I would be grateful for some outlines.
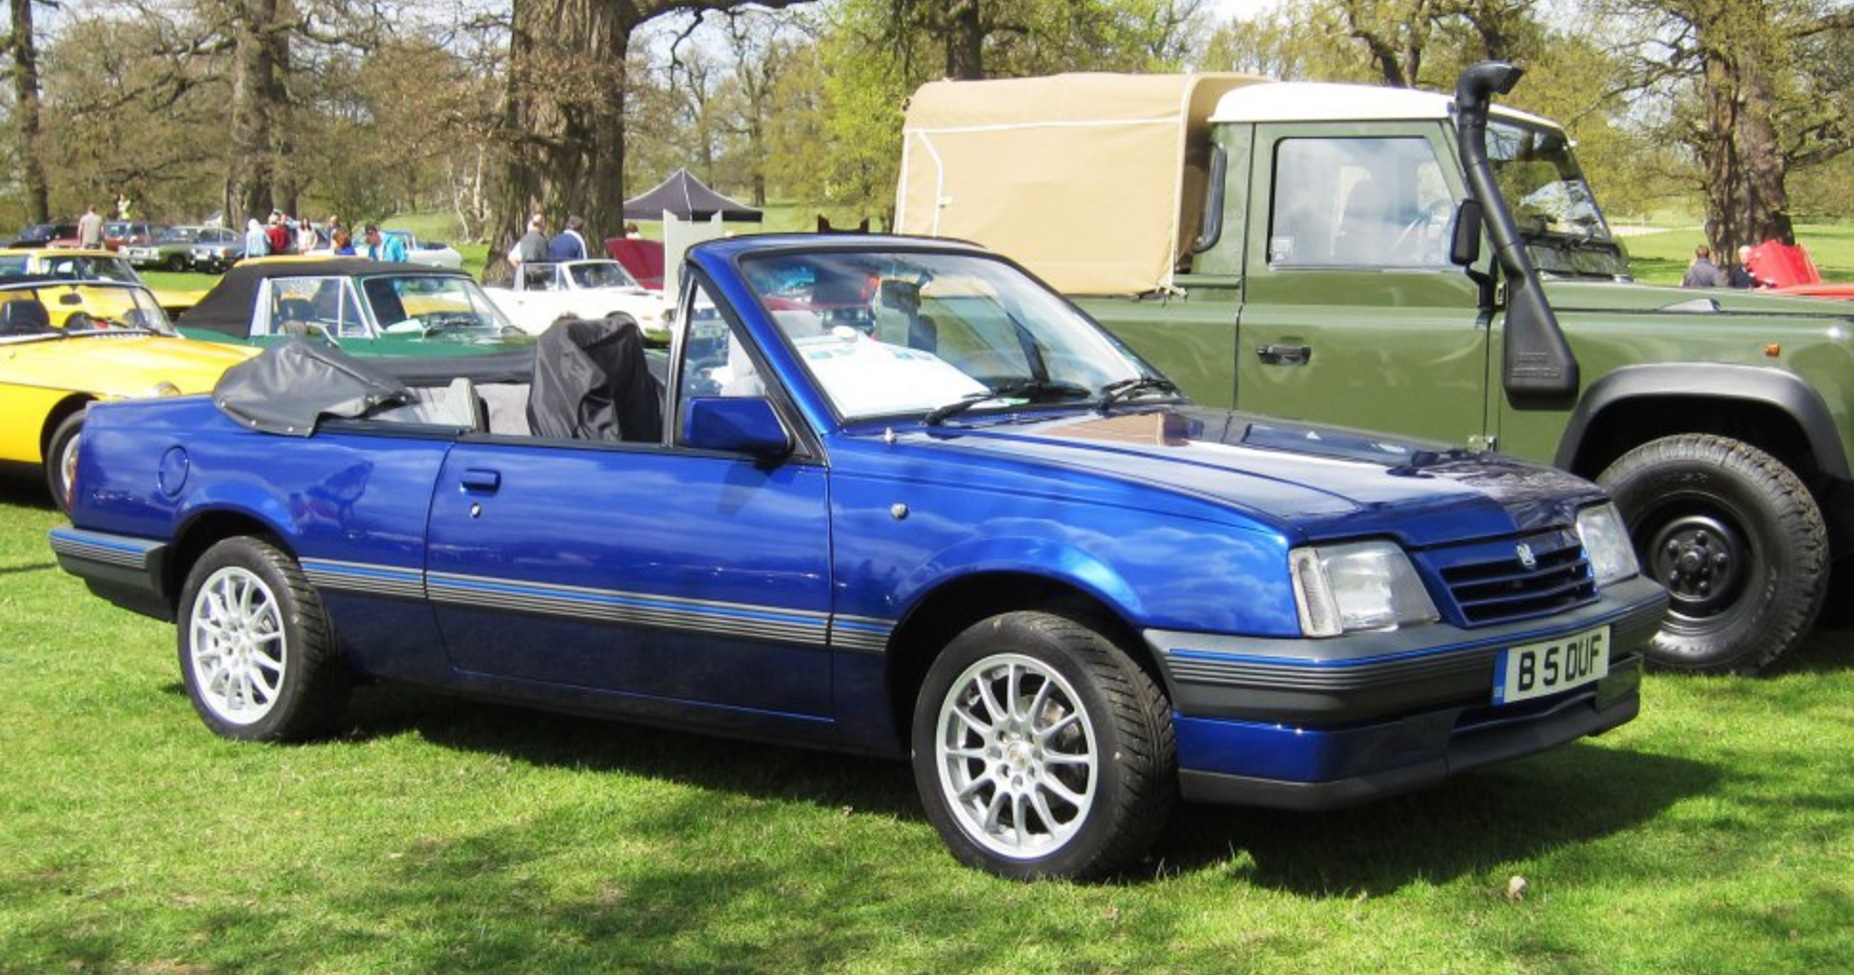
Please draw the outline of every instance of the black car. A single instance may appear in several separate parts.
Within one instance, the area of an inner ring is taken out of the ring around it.
[[[43,223],[30,225],[22,229],[17,237],[8,244],[9,247],[21,248],[42,247],[48,246],[53,240],[74,239],[80,235],[76,223]]]

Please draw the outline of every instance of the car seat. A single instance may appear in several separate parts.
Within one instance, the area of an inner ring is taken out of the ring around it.
[[[316,322],[317,316],[314,304],[306,299],[294,297],[280,299],[278,304],[273,331],[278,334],[303,335],[307,333],[311,323]]]
[[[42,302],[35,298],[17,298],[6,301],[0,308],[0,335],[26,335],[47,333],[52,331],[48,310]]]

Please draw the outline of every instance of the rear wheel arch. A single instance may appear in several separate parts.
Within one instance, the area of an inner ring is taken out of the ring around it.
[[[199,559],[217,543],[231,537],[244,536],[260,539],[292,558],[296,558],[296,552],[272,527],[260,519],[246,513],[230,511],[210,511],[193,518],[177,533],[162,571],[162,595],[167,604],[178,612],[181,593],[190,572]]]

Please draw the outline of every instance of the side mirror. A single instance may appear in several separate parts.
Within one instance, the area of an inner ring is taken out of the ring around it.
[[[792,441],[770,401],[762,397],[692,397],[684,403],[680,442],[690,448],[748,454],[765,460],[782,457],[793,451]]]
[[[1479,259],[1484,217],[1483,204],[1477,199],[1462,199],[1457,208],[1450,249],[1450,261],[1457,266],[1467,267]]]

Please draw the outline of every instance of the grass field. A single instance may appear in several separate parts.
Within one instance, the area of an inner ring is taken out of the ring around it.
[[[1611,735],[1358,810],[1318,816],[1213,808],[1184,809],[1149,863],[1111,883],[1015,885],[955,866],[925,821],[903,765],[730,742],[369,687],[358,693],[345,734],[305,747],[242,746],[210,736],[181,694],[171,627],[108,607],[55,567],[44,533],[61,522],[30,481],[0,484],[0,972],[269,973],[915,972],[1691,973],[1760,975],[1846,971],[1854,954],[1854,656],[1845,633],[1820,633],[1778,674],[1759,680],[1650,677],[1642,717]],[[1512,876],[1529,882],[1522,898],[1506,896]]]
[[[1632,272],[1638,280],[1649,283],[1677,285],[1692,259],[1694,247],[1705,242],[1703,234],[1698,228],[1681,228],[1636,234],[1626,238]],[[1836,281],[1854,281],[1854,224],[1804,224],[1796,228],[1798,243],[1805,247],[1825,280]]]

